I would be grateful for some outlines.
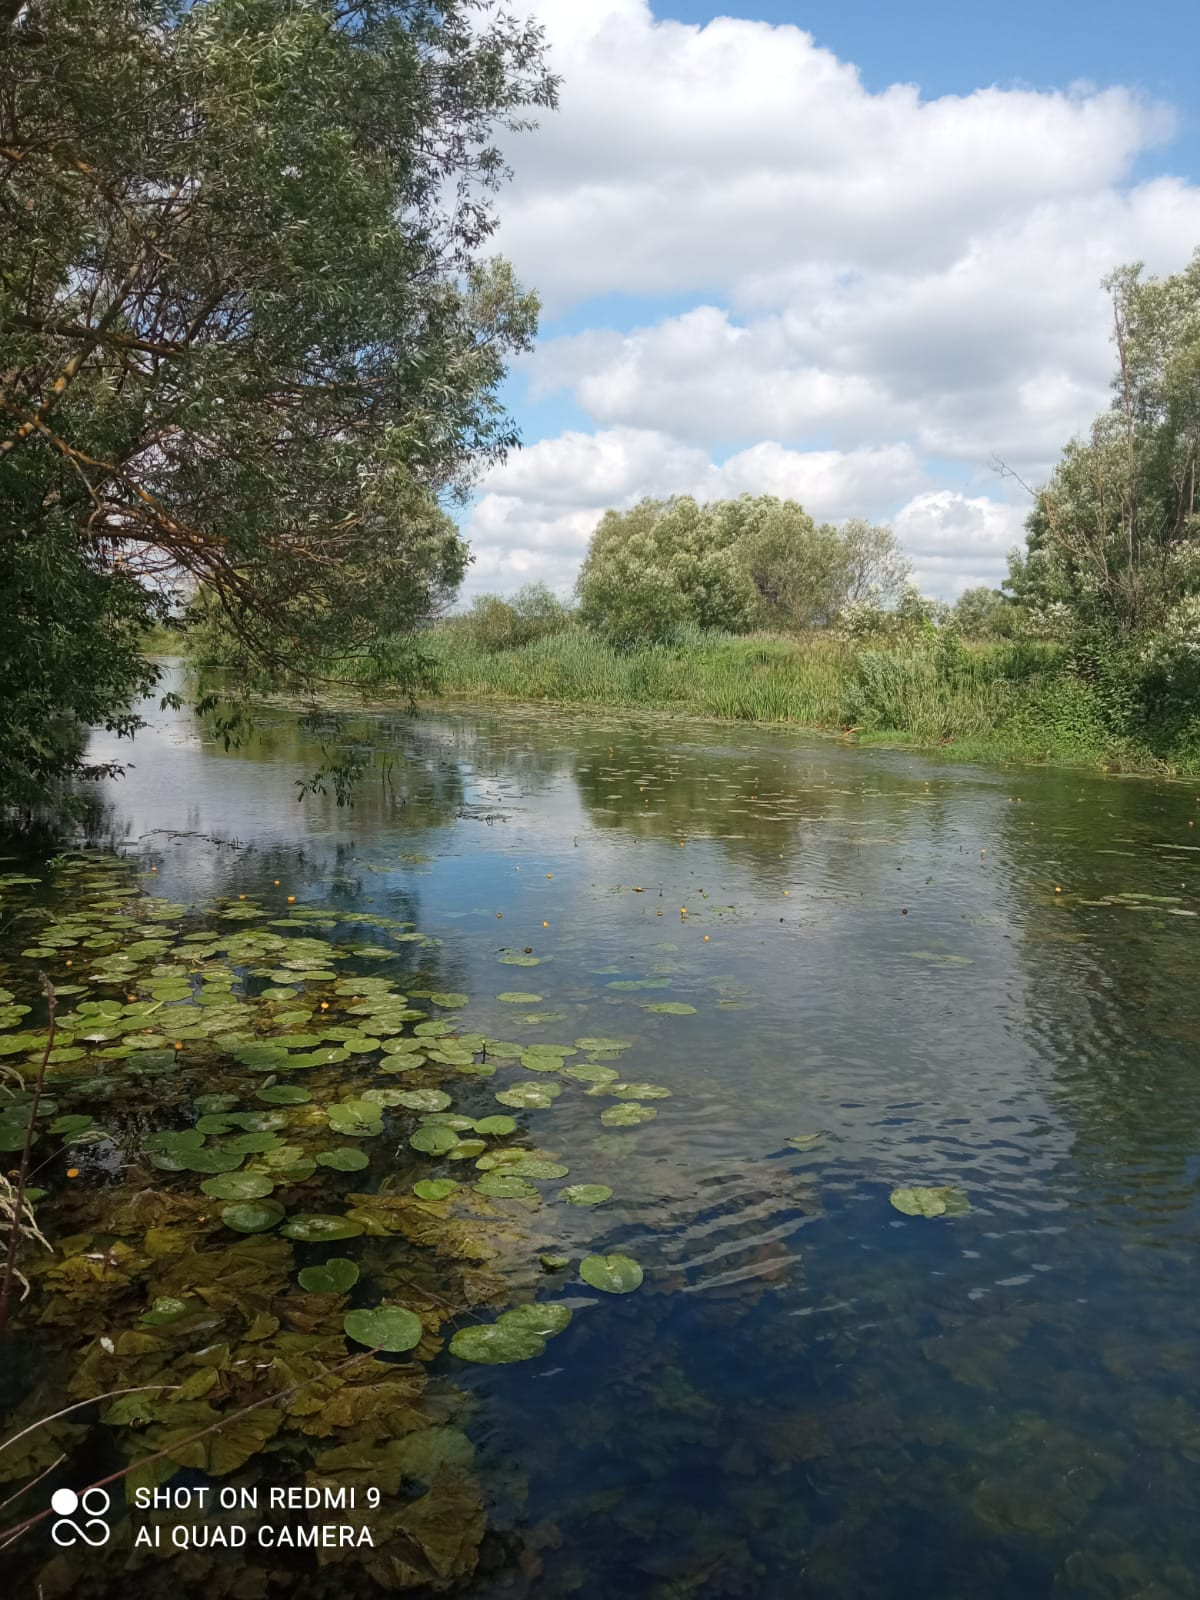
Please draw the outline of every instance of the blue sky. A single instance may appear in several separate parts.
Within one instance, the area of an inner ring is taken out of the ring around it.
[[[1110,362],[1101,276],[1121,261],[1143,259],[1154,273],[1179,269],[1200,241],[1200,116],[1190,44],[1198,30],[1182,3],[1007,5],[997,13],[936,0],[885,7],[741,0],[735,11],[679,0],[526,0],[548,31],[551,64],[563,75],[562,108],[508,147],[517,180],[501,199],[498,246],[545,303],[537,351],[517,363],[504,391],[527,447],[482,482],[466,527],[478,557],[467,591],[508,590],[538,576],[567,591],[598,515],[647,494],[771,492],[799,499],[819,517],[870,516],[896,526],[925,588],[946,595],[1002,576],[1006,551],[1020,536],[1025,502],[992,468],[997,454],[1034,482],[1048,474],[1059,447],[1106,403]]]

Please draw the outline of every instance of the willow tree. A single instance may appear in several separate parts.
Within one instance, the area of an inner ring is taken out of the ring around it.
[[[475,469],[502,458],[518,438],[496,395],[508,353],[530,347],[538,304],[484,248],[495,225],[491,196],[508,174],[494,135],[528,127],[528,108],[555,104],[540,31],[474,0],[0,0],[0,594],[0,802],[34,801],[82,761],[70,725],[95,721],[130,732],[129,702],[155,681],[142,649],[148,627],[192,593],[217,607],[249,663],[313,684],[348,656],[368,653],[424,620],[460,583],[468,555],[444,507],[465,495]]]

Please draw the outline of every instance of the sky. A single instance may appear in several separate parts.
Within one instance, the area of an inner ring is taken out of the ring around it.
[[[514,361],[503,391],[525,446],[482,476],[462,524],[476,556],[463,594],[507,593],[537,578],[568,595],[599,515],[647,496],[689,493],[705,500],[766,493],[799,500],[819,521],[864,516],[894,527],[923,590],[951,600],[966,587],[1000,582],[1030,503],[1024,485],[1046,480],[1062,446],[1110,402],[1111,310],[1100,280],[1117,265],[1140,259],[1154,275],[1180,270],[1200,242],[1200,95],[1194,75],[1195,8],[1167,0],[1120,7],[1108,0],[1010,0],[999,10],[937,0],[903,4],[730,0],[724,11],[699,0],[524,0],[546,31],[550,69],[561,75],[560,108],[504,146],[516,176],[499,197],[495,248],[543,299],[537,347]]]

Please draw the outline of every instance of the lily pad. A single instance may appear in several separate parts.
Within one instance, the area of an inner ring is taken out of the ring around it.
[[[962,1190],[950,1186],[942,1187],[910,1186],[894,1188],[889,1197],[890,1202],[895,1209],[908,1216],[928,1218],[945,1215],[963,1215],[970,1211],[969,1199]]]
[[[618,1052],[623,1051],[631,1047],[632,1041],[625,1039],[587,1036],[578,1038],[574,1041],[577,1048],[589,1054],[603,1052]]]
[[[580,1275],[591,1287],[607,1293],[620,1294],[635,1291],[643,1283],[643,1270],[637,1262],[621,1253],[606,1256],[592,1255],[585,1257],[580,1266]]]
[[[454,1129],[442,1125],[428,1124],[418,1127],[410,1137],[409,1141],[410,1147],[420,1152],[433,1156],[444,1155],[460,1142]]]
[[[549,1107],[561,1092],[561,1084],[552,1083],[523,1083],[515,1085],[506,1090],[497,1092],[495,1098],[499,1103],[518,1108],[532,1109]]]
[[[624,1102],[603,1111],[600,1120],[605,1126],[633,1126],[654,1119],[657,1115],[657,1111],[654,1107],[646,1106],[636,1102]]]
[[[320,1242],[337,1240],[359,1236],[363,1230],[360,1223],[344,1216],[317,1214],[304,1214],[292,1217],[280,1231],[285,1237],[305,1242]]]
[[[413,1349],[423,1337],[423,1325],[416,1313],[401,1307],[387,1306],[368,1309],[359,1309],[348,1312],[342,1323],[347,1336],[356,1342],[370,1348],[399,1353]]]
[[[572,1313],[569,1307],[559,1304],[551,1304],[535,1302],[503,1312],[497,1320],[497,1326],[522,1328],[535,1333],[544,1340],[553,1337],[565,1330],[572,1320]]]
[[[517,991],[504,991],[495,996],[499,1001],[509,1004],[536,1004],[541,1001],[542,996],[531,992]]]
[[[486,1174],[473,1185],[477,1193],[487,1198],[535,1200],[539,1198],[537,1190],[525,1179],[505,1173],[492,1172]]]
[[[321,1264],[304,1268],[297,1275],[299,1285],[309,1293],[338,1294],[346,1293],[358,1280],[360,1274],[358,1265],[348,1258],[331,1257]]]
[[[689,1004],[680,1002],[643,1003],[643,1009],[651,1013],[671,1015],[695,1015],[697,1008]]]
[[[271,1178],[263,1174],[236,1171],[216,1175],[203,1181],[200,1186],[201,1190],[211,1197],[224,1200],[255,1200],[264,1198],[273,1192],[275,1185]]]
[[[269,1104],[299,1105],[310,1102],[312,1098],[310,1093],[296,1086],[281,1084],[273,1084],[256,1091],[256,1099]]]
[[[473,1124],[475,1132],[486,1136],[503,1137],[511,1134],[516,1131],[517,1125],[516,1120],[510,1116],[501,1114],[484,1117]]]
[[[542,1355],[546,1349],[545,1341],[537,1332],[518,1323],[504,1323],[499,1322],[460,1328],[451,1339],[449,1348],[452,1354],[464,1360],[479,1364],[508,1364]]]
[[[365,1153],[352,1147],[340,1147],[332,1150],[321,1152],[316,1156],[317,1163],[329,1169],[344,1172],[354,1172],[364,1170],[369,1164],[369,1159]]]
[[[439,1201],[445,1199],[459,1189],[460,1185],[456,1180],[445,1178],[441,1179],[424,1179],[417,1182],[412,1186],[414,1194],[419,1198],[427,1201]]]
[[[610,1187],[599,1184],[576,1184],[561,1189],[558,1193],[558,1198],[570,1204],[583,1207],[588,1207],[601,1204],[612,1198],[613,1191]]]
[[[276,1226],[285,1216],[284,1207],[273,1199],[260,1199],[234,1202],[223,1207],[221,1211],[221,1217],[226,1226],[238,1232],[251,1234],[265,1231]]]
[[[506,1170],[516,1176],[542,1181],[565,1177],[569,1170],[567,1166],[553,1161],[536,1158],[522,1158],[506,1166]]]

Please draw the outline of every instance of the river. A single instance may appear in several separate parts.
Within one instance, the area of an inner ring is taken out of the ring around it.
[[[1062,770],[985,767],[773,729],[523,708],[356,713],[349,736],[371,761],[354,806],[297,791],[320,760],[320,736],[281,708],[233,751],[205,737],[188,712],[153,708],[132,746],[95,735],[92,757],[129,762],[125,776],[89,786],[93,840],[124,857],[136,887],[168,902],[199,949],[215,903],[338,945],[350,928],[373,943],[337,953],[474,1036],[517,1043],[535,1069],[477,1050],[435,1066],[457,1113],[496,1115],[502,1085],[553,1083],[562,1093],[514,1111],[528,1146],[570,1175],[473,1204],[506,1241],[485,1269],[573,1315],[537,1356],[501,1366],[456,1359],[443,1338],[417,1352],[461,1408],[435,1469],[473,1484],[484,1520],[462,1549],[412,1522],[380,1522],[392,1565],[349,1551],[312,1557],[131,1548],[136,1508],[121,1511],[102,1556],[53,1548],[44,1523],[4,1551],[16,1595],[239,1597],[380,1595],[426,1584],[477,1600],[984,1597],[1184,1597],[1200,1593],[1200,1442],[1195,1331],[1200,1105],[1200,799],[1194,786]],[[127,1105],[81,1072],[77,1048],[58,1110],[95,1118],[92,1135],[44,1164],[39,1217],[51,1243],[75,1237],[81,1262],[111,1247],[104,1215],[150,1185],[170,1196],[195,1178],[135,1154]],[[108,1338],[145,1361],[155,1270],[132,1260],[100,1310],[81,1298],[77,1327],[39,1309],[70,1290],[35,1273],[1,1389],[10,1428],[45,1410],[46,1344],[59,1386]],[[416,1111],[393,1105],[353,1180],[322,1167],[289,1211],[448,1174],[466,1193],[478,1170],[406,1147]],[[58,1469],[5,1516],[40,1511],[51,1483],[82,1484],[139,1452],[83,1411]],[[0,983],[31,1004],[38,969],[66,984],[69,934],[40,947],[10,921],[0,936]],[[315,1034],[332,975],[258,974],[235,947],[239,977]],[[198,1077],[177,1095],[163,1048],[146,1050],[163,1067],[138,1080],[139,1131],[195,1123]],[[227,1481],[257,1485],[317,1482],[301,1446],[281,1430]],[[367,1264],[346,1305],[405,1297],[369,1254],[390,1244],[369,1229],[334,1252]],[[394,1430],[329,1459],[316,1476],[360,1485],[386,1466]],[[396,1084],[351,1027],[320,1080]],[[603,1292],[579,1278],[582,1257],[617,1253],[642,1268],[633,1292]],[[208,1317],[172,1346],[173,1373],[224,1339]],[[382,1492],[385,1510],[433,1480],[411,1457]],[[278,1284],[240,1338],[279,1340]],[[178,964],[145,981],[186,1010],[188,980]],[[213,1459],[161,1475],[156,1483],[219,1483]],[[219,1073],[192,1038],[177,1042],[179,1070]],[[562,1203],[561,1182],[611,1188],[602,1204]],[[26,891],[44,911],[73,897],[40,884]],[[117,969],[82,982],[79,997],[111,993]],[[148,1368],[112,1366],[103,1382],[145,1381]],[[332,1252],[301,1242],[287,1270]],[[493,1319],[505,1303],[501,1284],[475,1314]]]

